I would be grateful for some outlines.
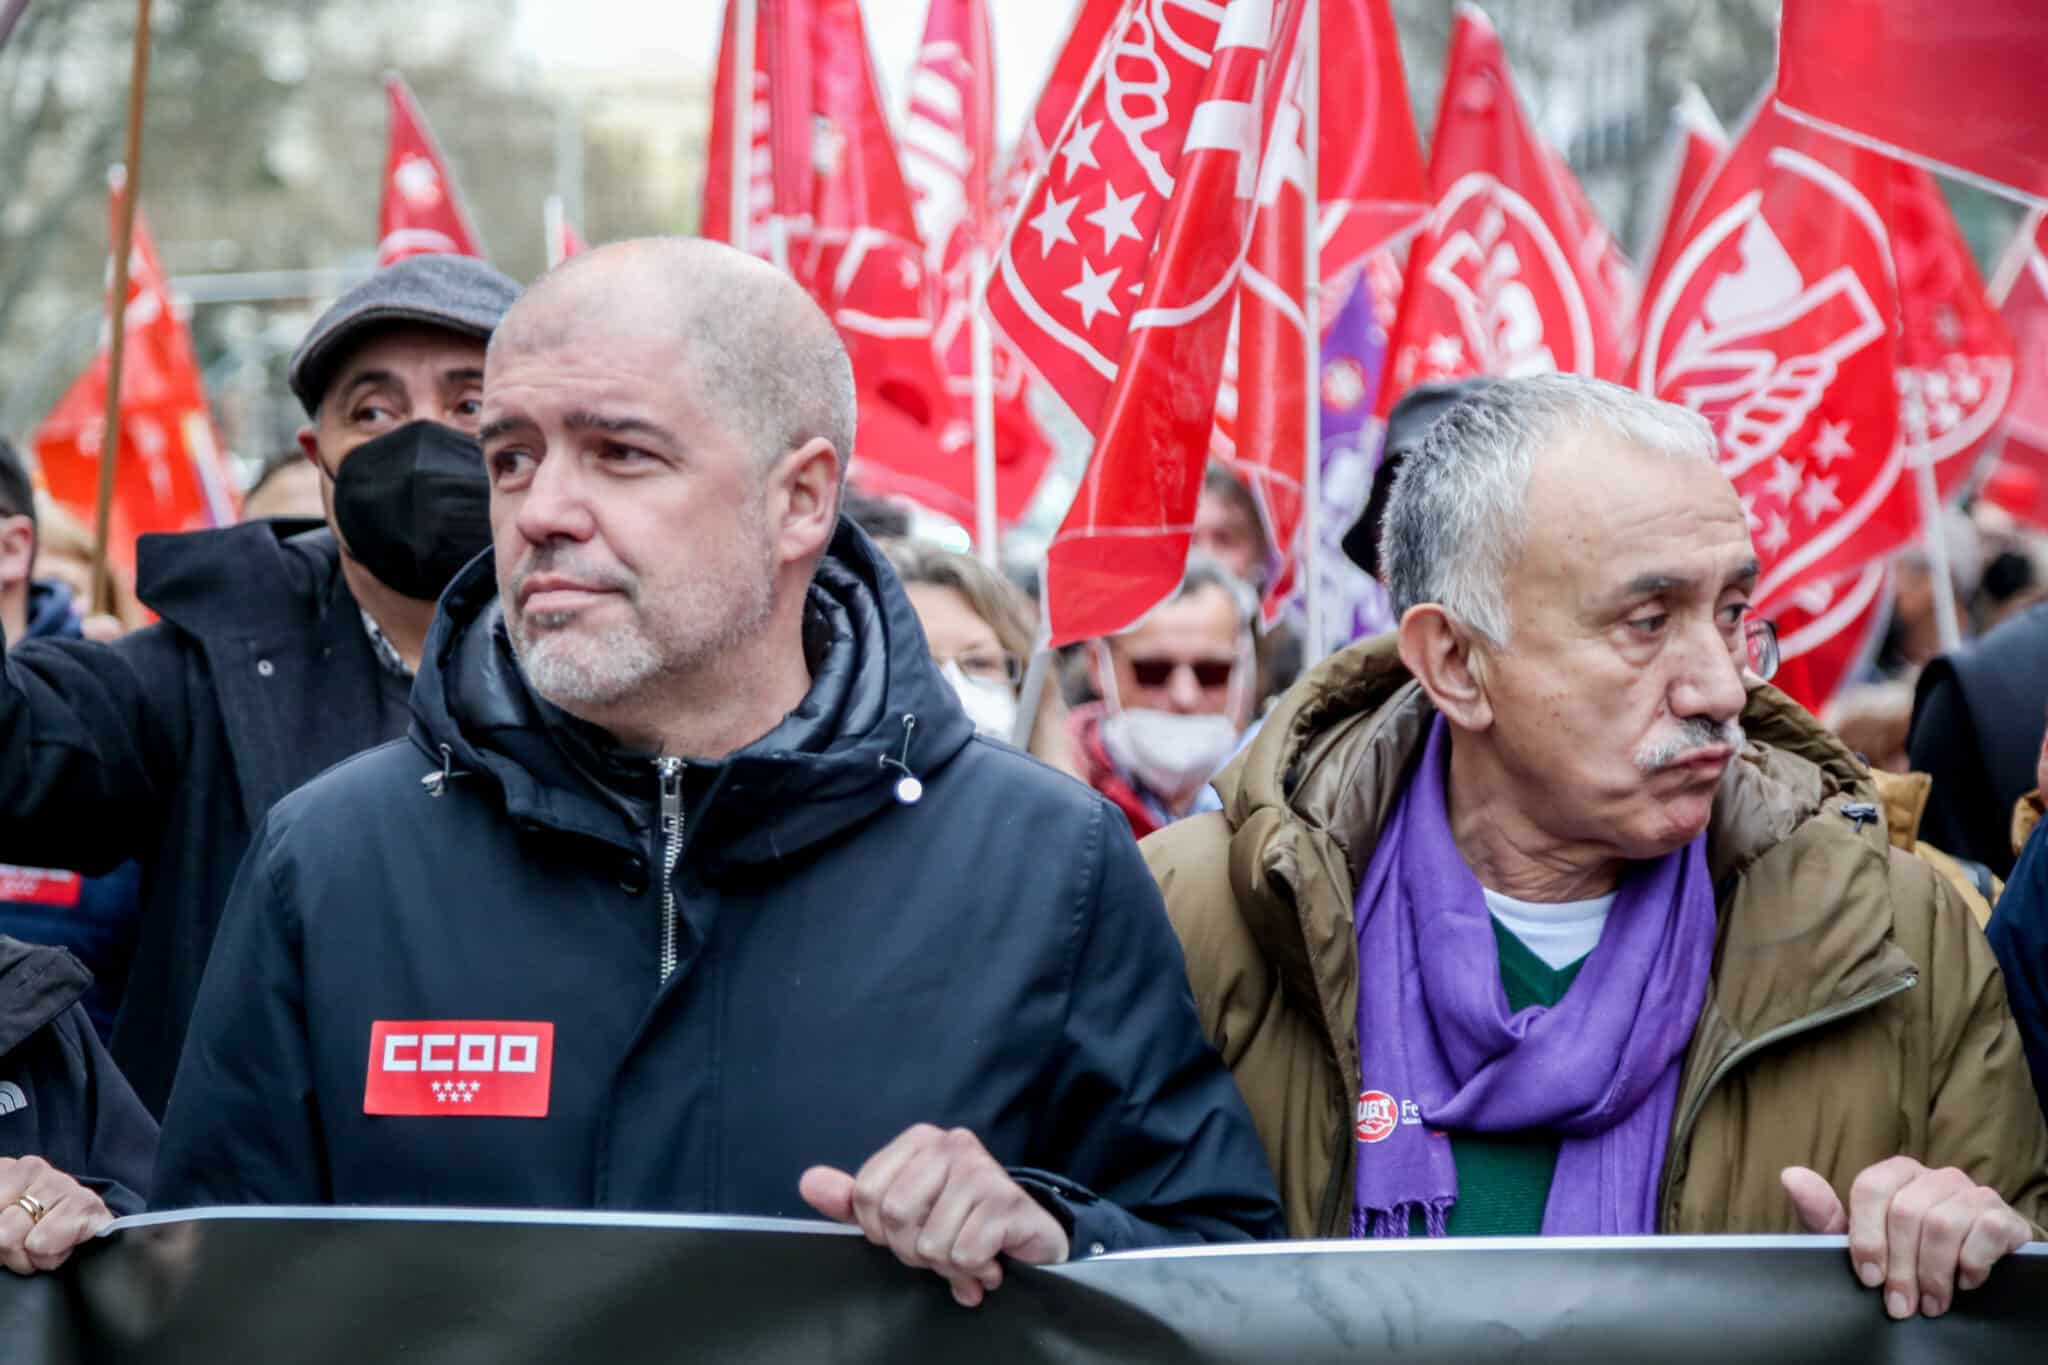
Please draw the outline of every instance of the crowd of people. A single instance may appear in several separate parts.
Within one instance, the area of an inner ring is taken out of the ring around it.
[[[1279,1238],[1845,1232],[1853,1271],[1895,1317],[1943,1314],[2048,1218],[2048,856],[2032,836],[2014,867],[2014,808],[2038,815],[2048,609],[2023,606],[1960,654],[1928,654],[1903,565],[1898,653],[1920,670],[1903,775],[1769,686],[1778,641],[1749,603],[1761,567],[1708,426],[1689,412],[1585,378],[1550,376],[1420,390],[1397,408],[1371,501],[1345,548],[1388,587],[1398,626],[1319,660],[1257,622],[1268,548],[1256,507],[1226,471],[1210,476],[1181,587],[1138,625],[1034,670],[1032,587],[920,540],[843,486],[858,406],[846,353],[826,315],[773,267],[707,241],[656,238],[583,253],[524,289],[476,259],[424,256],[390,265],[335,300],[294,354],[288,379],[308,418],[295,455],[268,463],[241,525],[141,542],[131,612],[95,616],[54,565],[66,543],[17,454],[0,455],[0,1106],[0,1265],[49,1271],[118,1214],[209,1205],[389,1204],[820,1216],[853,1225],[972,1307],[1001,1286],[1005,1268],[1152,1246]]]

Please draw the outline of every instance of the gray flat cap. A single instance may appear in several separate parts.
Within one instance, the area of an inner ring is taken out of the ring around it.
[[[348,290],[316,321],[293,355],[288,368],[288,383],[310,417],[315,412],[341,363],[368,330],[396,324],[426,325],[482,340],[487,340],[521,290],[515,282],[479,258],[452,255],[420,255],[385,266]]]

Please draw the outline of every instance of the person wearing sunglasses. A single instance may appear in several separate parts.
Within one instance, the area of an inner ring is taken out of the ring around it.
[[[1451,403],[1410,454],[1390,489],[1378,552],[1399,627],[1322,661],[1280,700],[1243,756],[1217,778],[1224,810],[1161,830],[1142,846],[1184,944],[1197,1007],[1255,1115],[1296,1237],[1846,1234],[1851,1271],[1892,1318],[1945,1314],[2048,1216],[2048,1137],[1991,948],[1946,880],[1891,842],[1870,770],[1768,679],[1779,661],[1774,631],[1753,610],[1766,573],[1708,423],[1690,411],[1577,375],[1503,380]]]
[[[1236,749],[1248,715],[1254,672],[1251,622],[1256,603],[1250,588],[1211,558],[1194,553],[1177,593],[1127,632],[1089,644],[1090,680],[1101,701],[1074,708],[1070,724],[1071,746],[1082,777],[1123,811],[1139,839],[1198,810],[1216,808],[1208,780]]]

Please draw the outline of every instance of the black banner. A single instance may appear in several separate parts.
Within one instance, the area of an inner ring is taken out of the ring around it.
[[[128,1219],[53,1276],[0,1278],[0,1358],[13,1365],[111,1361],[478,1362],[647,1360],[789,1361],[1344,1362],[1390,1357],[1426,1362],[1744,1362],[2033,1360],[2048,1352],[2048,1244],[2029,1247],[1939,1321],[1888,1322],[1876,1295],[1854,1283],[1840,1239],[1751,1238],[1277,1245],[1111,1256],[1050,1269],[1012,1268],[1002,1289],[977,1311],[956,1307],[942,1283],[837,1228],[763,1220],[583,1215],[277,1210]]]

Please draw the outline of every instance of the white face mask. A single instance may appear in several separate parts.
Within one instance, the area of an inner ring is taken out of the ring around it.
[[[1103,718],[1101,736],[1110,757],[1171,806],[1179,806],[1194,796],[1232,754],[1239,740],[1237,728],[1227,716],[1216,714],[1181,714],[1145,708],[1112,711]]]
[[[970,678],[962,672],[954,661],[949,660],[941,667],[941,672],[953,689],[978,733],[1007,742],[1011,741],[1015,728],[1019,703],[1007,686]]]

